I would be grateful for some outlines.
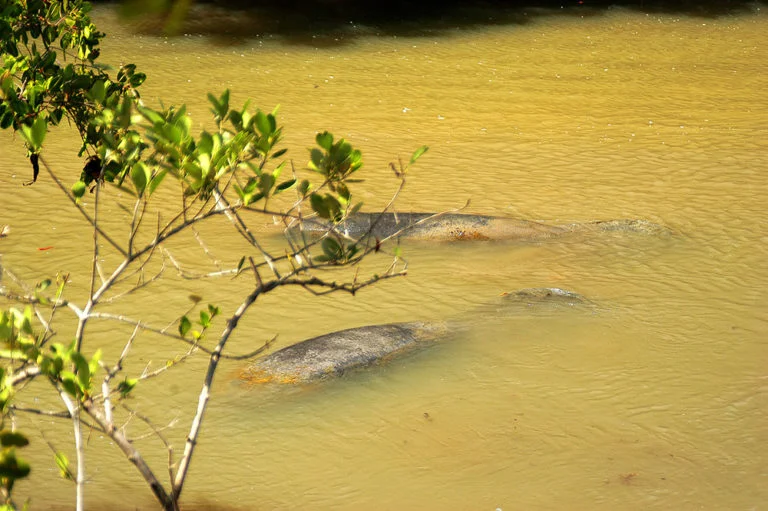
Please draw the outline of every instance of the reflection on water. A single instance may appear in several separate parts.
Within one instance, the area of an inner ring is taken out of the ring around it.
[[[280,103],[290,153],[300,163],[316,129],[329,129],[359,145],[366,157],[366,182],[358,186],[368,208],[382,207],[395,187],[385,164],[425,143],[432,148],[415,169],[398,204],[400,211],[435,211],[460,207],[470,198],[469,211],[559,223],[637,217],[670,226],[673,237],[600,233],[537,243],[404,244],[410,275],[351,297],[321,299],[285,291],[268,297],[245,323],[231,349],[242,353],[279,332],[278,347],[333,330],[392,321],[454,321],[466,327],[454,339],[389,364],[320,385],[283,391],[239,385],[237,363],[227,363],[217,385],[186,495],[187,502],[227,509],[751,509],[766,501],[768,396],[766,290],[768,283],[767,149],[768,27],[763,11],[710,19],[614,9],[590,18],[549,16],[525,24],[471,29],[432,37],[362,37],[339,47],[295,46],[268,37],[220,47],[201,37],[161,38],[131,34],[105,9],[95,13],[109,36],[102,55],[107,62],[136,62],[149,73],[143,97],[186,102],[198,122],[207,123],[206,92],[229,87],[236,102],[249,97],[265,109]],[[22,190],[29,173],[19,141],[3,133],[0,166],[4,203],[0,223],[12,225],[12,235],[2,241],[3,263],[27,278],[66,269],[83,289],[89,267],[82,248],[90,236],[48,179]],[[89,440],[89,499],[94,507],[152,508],[149,493],[126,461],[113,462],[115,450],[95,434]],[[160,425],[179,420],[166,434],[177,446],[182,443],[205,360],[186,363],[177,377],[141,388],[141,410]],[[193,292],[231,309],[238,300],[221,292],[221,282],[183,282],[179,293],[161,285],[126,306],[136,315],[160,322],[165,310],[184,311]],[[527,287],[558,287],[579,293],[598,305],[543,314],[498,311],[501,294]],[[47,491],[33,493],[37,510],[72,501],[72,487],[58,478],[41,436],[34,480]],[[70,133],[53,133],[47,159],[59,168],[77,174]],[[222,259],[237,261],[241,253],[221,246],[237,236],[213,229],[202,234]],[[138,354],[134,369],[167,356],[174,347],[150,345]],[[140,441],[161,474],[167,457],[158,441]],[[40,421],[48,439],[69,433],[67,424]],[[94,327],[121,346],[123,331],[95,323]]]

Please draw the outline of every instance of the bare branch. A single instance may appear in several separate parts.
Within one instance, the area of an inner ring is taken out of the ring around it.
[[[141,272],[137,283],[129,289],[123,292],[101,300],[101,303],[111,303],[117,300],[149,286],[160,279],[166,269],[165,262],[163,262],[162,266],[155,275],[148,279],[144,278],[143,272]],[[116,285],[126,280],[139,271],[138,269],[137,272],[132,272],[132,274],[120,279],[115,283]]]
[[[57,312],[65,286],[69,281],[69,272],[62,277],[62,284],[58,286],[56,296],[52,304],[51,312],[47,322],[42,322],[45,326],[45,331],[40,342],[41,347],[45,345],[48,339],[48,334],[52,331],[50,327],[54,319],[55,313]],[[56,277],[58,282],[60,275]]]
[[[217,268],[221,269],[221,262],[215,257],[213,255],[207,245],[203,241],[199,233],[196,229],[192,228],[193,233],[195,238],[205,254]]]
[[[96,283],[96,276],[101,273],[98,270],[99,247],[98,238],[99,233],[98,226],[99,201],[101,185],[100,180],[101,174],[103,174],[103,165],[99,177],[96,181],[95,189],[93,225],[94,226],[93,235],[93,241],[92,264],[90,283],[90,292],[89,296],[92,296],[94,292]],[[106,279],[102,278],[102,285]]]
[[[202,388],[198,398],[198,407],[187,437],[183,454],[181,458],[173,480],[172,489],[173,500],[177,502],[181,494],[195,448],[210,395],[210,391],[221,355],[231,335],[234,331],[242,317],[261,294],[269,292],[277,287],[281,283],[277,281],[272,281],[265,286],[260,286],[248,295],[228,321],[210,358],[208,367]]]
[[[75,448],[77,460],[77,469],[75,477],[76,491],[76,511],[84,511],[84,493],[85,471],[85,454],[82,436],[80,416],[80,408],[64,390],[59,390],[60,396],[70,414],[73,427],[73,431],[75,442]]]
[[[153,431],[152,433],[135,437],[131,440],[134,442],[148,438],[154,435],[158,437],[168,450],[172,452],[172,446],[165,436],[161,432],[175,426],[178,420],[177,418],[172,419],[166,426],[160,427],[155,426],[152,421],[148,417],[129,407],[125,403],[121,403],[122,406],[130,415],[138,418],[150,427]]]
[[[127,458],[137,469],[149,486],[160,503],[161,502],[165,509],[174,509],[174,502],[171,497],[157,478],[140,453],[126,437],[124,433],[119,429],[114,428],[109,431],[104,417],[97,409],[92,401],[86,400],[83,404],[83,408],[93,419],[108,435],[123,452]]]
[[[70,419],[71,416],[68,410],[59,411],[52,411],[26,407],[21,407],[12,403],[10,407],[13,411],[49,417],[65,419]],[[81,418],[80,422],[90,429],[104,433],[105,431],[100,426],[87,421]]]
[[[83,316],[83,311],[75,305],[67,300],[58,299],[45,303],[39,298],[32,296],[22,295],[7,291],[4,289],[0,289],[0,296],[3,296],[12,301],[19,303],[31,305],[49,305],[52,307],[60,307],[64,306],[70,309],[78,317]]]
[[[273,260],[274,259],[261,245],[238,213],[237,208],[233,208],[222,194],[216,189],[213,193],[216,200],[217,209],[221,209],[233,225],[249,243],[259,250],[267,261]]]
[[[42,374],[40,367],[36,365],[29,365],[9,376],[9,383],[12,387],[19,385],[24,382],[29,381]]]
[[[183,278],[189,280],[218,277],[228,275],[235,275],[238,273],[238,269],[223,270],[206,273],[197,273],[184,269],[181,264],[173,256],[169,250],[163,248],[162,250],[164,255],[169,259],[171,263],[176,269],[178,274]]]
[[[171,339],[180,341],[188,345],[192,348],[197,349],[211,356],[214,351],[201,345],[196,341],[168,332],[164,329],[160,329],[126,316],[119,315],[108,313],[95,312],[90,314],[90,318],[113,320],[129,324],[146,331],[154,333]],[[222,358],[234,360],[243,360],[251,358],[263,352],[274,340],[270,340],[265,343],[265,347],[261,347],[254,351],[239,355],[222,355]]]
[[[148,202],[138,197],[135,202],[131,220],[128,243],[128,248],[129,258],[133,251],[134,241],[139,229],[145,213]],[[139,212],[140,206],[142,206]]]
[[[111,370],[107,371],[102,383],[102,394],[104,402],[104,415],[107,426],[113,428],[114,426],[112,415],[112,408],[110,394],[110,382],[115,375],[122,370],[122,365],[140,329],[141,328],[137,325],[125,345],[119,358]]]
[[[16,412],[26,413],[43,416],[68,419],[72,417],[68,410],[58,411],[54,411],[44,410],[33,408],[22,407],[14,404],[10,404],[10,409]]]

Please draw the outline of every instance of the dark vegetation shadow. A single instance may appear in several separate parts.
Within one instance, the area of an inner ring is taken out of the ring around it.
[[[754,12],[763,3],[744,0],[665,1],[659,0],[495,0],[473,1],[443,0],[368,2],[360,0],[283,0],[279,2],[260,0],[238,0],[196,1],[187,12],[174,11],[170,0],[127,0],[122,3],[122,10],[128,18],[133,17],[138,30],[150,34],[200,34],[211,36],[219,44],[237,44],[248,38],[278,37],[289,44],[323,47],[340,46],[366,36],[430,37],[453,34],[457,30],[499,25],[521,25],[553,16],[597,16],[615,8],[624,8],[643,13],[675,15],[711,18]]]

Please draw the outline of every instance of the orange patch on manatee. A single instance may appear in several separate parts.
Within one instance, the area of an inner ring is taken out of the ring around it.
[[[277,376],[262,370],[244,369],[240,371],[240,378],[245,384],[254,385],[258,385],[270,383],[287,384],[296,384],[300,383],[300,379],[294,375],[289,375]]]
[[[449,236],[452,240],[461,241],[469,240],[482,241],[491,240],[488,236],[483,234],[478,231],[474,230],[459,230],[455,231],[450,231]]]

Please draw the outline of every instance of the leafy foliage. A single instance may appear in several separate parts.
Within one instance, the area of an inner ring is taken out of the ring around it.
[[[58,180],[44,159],[46,134],[65,120],[78,131],[82,142],[77,156],[85,160],[68,193],[94,230],[91,289],[85,304],[75,305],[64,298],[68,275],[43,280],[16,293],[0,285],[0,294],[16,304],[0,311],[0,510],[16,508],[11,496],[15,481],[28,476],[31,467],[15,453],[29,443],[22,433],[7,429],[6,419],[17,412],[13,399],[28,381],[42,377],[67,408],[63,415],[74,423],[77,466],[72,468],[66,454],[56,451],[55,462],[62,476],[76,482],[77,508],[81,510],[85,465],[79,426],[81,414],[119,446],[144,477],[164,509],[176,509],[199,432],[215,370],[233,329],[258,296],[282,286],[296,286],[321,294],[339,291],[352,292],[386,278],[401,275],[394,267],[401,258],[398,247],[386,272],[342,283],[312,273],[339,266],[353,265],[381,247],[364,236],[356,239],[341,235],[333,227],[359,211],[363,203],[354,201],[350,187],[363,164],[360,150],[327,132],[318,133],[305,170],[320,181],[301,180],[282,147],[283,129],[277,118],[277,108],[269,112],[231,104],[229,91],[208,95],[216,130],[195,133],[185,105],[154,109],[143,103],[138,89],[147,78],[134,64],[125,64],[112,76],[110,67],[98,64],[100,40],[105,36],[89,21],[88,4],[80,0],[0,0],[0,128],[14,131],[24,142],[35,182],[42,164]],[[153,328],[140,320],[99,314],[97,309],[111,288],[136,274],[143,276],[128,293],[152,284],[163,274],[144,280],[150,260],[162,253],[184,275],[184,269],[162,247],[169,238],[188,231],[199,221],[223,216],[252,248],[230,273],[236,277],[250,269],[256,283],[227,321],[212,347],[204,342],[223,310],[211,303],[191,315],[193,308],[169,321],[178,328]],[[143,379],[158,376],[200,350],[211,356],[195,416],[179,463],[169,463],[170,489],[160,482],[114,417],[115,401],[128,400]],[[288,238],[284,255],[268,253],[248,229],[243,213],[279,217],[285,230],[301,225],[307,215],[327,221],[327,229],[315,240]],[[104,187],[116,187],[135,199],[128,235],[118,240],[104,231],[95,214],[90,215],[81,198]],[[128,373],[123,366],[134,338],[145,331],[177,341],[188,349],[152,373]],[[88,321],[107,317],[136,327],[120,356],[107,365],[99,348],[86,352],[83,343]],[[137,240],[148,203],[163,182],[180,187],[178,211],[165,225],[152,226],[143,245]],[[57,343],[52,325],[58,309],[68,310],[75,319],[75,337]],[[101,271],[100,241],[123,259],[110,271]],[[292,190],[296,199],[285,209],[271,209],[270,199]],[[407,168],[427,150],[423,146],[395,173],[403,184]],[[256,356],[269,346],[268,342],[246,356]]]

